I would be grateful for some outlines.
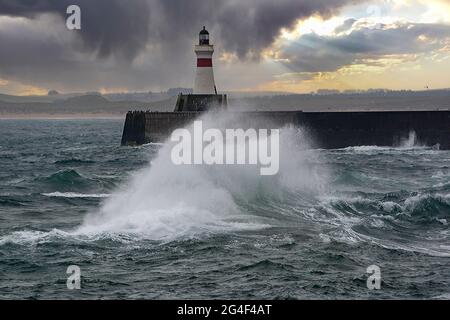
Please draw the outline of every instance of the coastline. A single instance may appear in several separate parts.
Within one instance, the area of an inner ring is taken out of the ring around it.
[[[73,114],[0,114],[0,120],[75,120],[94,119],[117,120],[121,120],[125,119],[126,113],[121,114],[103,113],[75,113]]]

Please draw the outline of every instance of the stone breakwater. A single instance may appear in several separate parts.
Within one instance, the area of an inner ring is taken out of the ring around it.
[[[353,146],[398,146],[413,133],[416,144],[430,146],[435,146],[443,150],[450,150],[450,111],[393,111],[371,112],[304,112],[300,111],[286,112],[269,111],[265,112],[227,112],[217,113],[217,117],[222,117],[225,113],[227,118],[235,118],[237,121],[229,121],[227,128],[236,128],[273,129],[291,125],[303,129],[311,138],[313,142],[313,147],[326,149],[343,148]],[[132,111],[126,115],[121,145],[139,145],[154,142],[163,142],[175,129],[185,127],[203,115],[203,112],[154,112]],[[211,114],[212,118],[216,114]]]

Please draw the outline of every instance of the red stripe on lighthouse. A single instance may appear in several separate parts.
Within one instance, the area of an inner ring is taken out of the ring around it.
[[[197,61],[197,67],[212,67],[212,59],[206,58],[198,58]]]

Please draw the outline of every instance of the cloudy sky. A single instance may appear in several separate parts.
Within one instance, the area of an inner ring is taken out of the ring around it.
[[[157,91],[173,87],[192,87],[195,73],[195,57],[193,46],[203,25],[207,26],[216,50],[214,59],[217,87],[221,90],[263,90],[305,93],[323,88],[339,90],[377,88],[401,89],[450,88],[450,0],[182,0],[0,0],[0,93],[15,94],[45,94],[51,89],[67,92],[98,91],[102,92]],[[81,30],[66,29],[67,7],[73,4],[79,5],[82,11]]]

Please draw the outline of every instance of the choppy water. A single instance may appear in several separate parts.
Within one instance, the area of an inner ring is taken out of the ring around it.
[[[286,129],[282,136],[280,175],[273,177],[260,177],[254,168],[224,167],[174,167],[170,163],[166,146],[119,147],[123,120],[25,120],[21,121],[3,120],[0,126],[0,298],[262,298],[266,299],[281,298],[450,298],[450,152],[405,144],[399,148],[357,147],[338,150],[309,150],[296,130]],[[66,287],[66,270],[69,265],[78,265],[82,272],[82,290],[70,292]],[[366,288],[366,267],[378,264],[382,274],[381,290],[371,291]]]

